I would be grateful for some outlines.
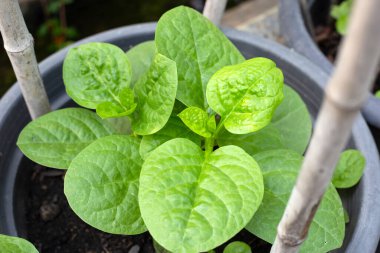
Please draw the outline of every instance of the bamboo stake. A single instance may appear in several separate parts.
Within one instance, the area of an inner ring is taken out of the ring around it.
[[[17,0],[0,0],[0,31],[2,35],[4,43],[4,47],[12,64],[12,65],[32,119],[34,119],[50,111],[50,107],[46,92],[43,85],[34,51],[33,39],[26,26]]]
[[[204,8],[203,15],[213,22],[214,24],[218,26],[220,24],[227,2],[227,0],[207,0]]]
[[[380,5],[380,0],[356,0],[350,19],[349,29],[337,61],[337,65],[334,73],[328,84],[323,104],[318,118],[313,136],[298,178],[281,221],[278,227],[278,233],[271,251],[273,253],[289,253],[298,252],[300,246],[307,236],[307,232],[322,197],[331,179],[337,160],[349,137],[353,123],[361,107],[365,102],[376,72],[376,67],[380,58],[380,16],[378,12]]]

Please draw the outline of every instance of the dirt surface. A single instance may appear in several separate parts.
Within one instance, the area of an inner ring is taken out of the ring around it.
[[[124,236],[107,234],[89,226],[79,219],[70,208],[63,193],[63,185],[64,171],[44,168],[36,164],[33,174],[30,179],[30,188],[26,205],[27,207],[27,222],[28,238],[37,248],[42,253],[153,253],[152,238],[148,233],[135,236]],[[243,241],[251,245],[253,253],[270,252],[270,244],[267,243],[255,237],[247,231],[242,231],[230,241],[238,240]],[[216,253],[221,253],[225,245],[216,249]]]

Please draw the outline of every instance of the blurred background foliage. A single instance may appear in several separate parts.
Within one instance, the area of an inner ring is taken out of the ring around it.
[[[183,5],[189,6],[202,12],[205,0],[101,0],[19,0],[28,28],[35,40],[35,48],[37,59],[40,62],[49,55],[75,41],[93,34],[113,28],[136,23],[155,21],[166,11],[176,6]],[[16,80],[8,58],[4,49],[0,48],[0,97],[5,93]],[[228,0],[228,8],[236,5],[245,0]],[[3,44],[0,38],[1,46]]]

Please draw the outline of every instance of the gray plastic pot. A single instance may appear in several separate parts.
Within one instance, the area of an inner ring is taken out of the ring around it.
[[[25,169],[25,164],[31,163],[21,153],[15,144],[19,133],[30,120],[27,110],[18,86],[14,85],[6,94],[0,102],[0,233],[22,236],[27,236],[24,207],[26,186],[25,180],[31,172]],[[360,149],[366,157],[367,163],[364,175],[359,184],[354,188],[340,192],[345,205],[350,215],[350,221],[347,225],[346,235],[343,247],[338,251],[351,253],[364,252],[374,252],[380,235],[380,206],[380,189],[379,184],[380,180],[379,157],[372,137],[365,122],[360,114],[355,124],[348,147]],[[225,30],[226,34],[247,58],[261,56],[273,59],[284,72],[286,82],[298,91],[306,103],[313,118],[315,118],[321,103],[323,94],[323,86],[326,82],[328,77],[322,70],[300,55],[280,45],[262,38],[233,30]],[[68,49],[68,47],[51,56],[40,64],[40,68],[50,101],[54,110],[74,104],[67,96],[62,81],[62,64]],[[117,45],[125,50],[143,41],[154,39],[155,23],[123,27],[99,34],[80,41],[72,46],[91,41],[108,42]]]
[[[328,73],[331,73],[334,67],[331,63],[320,50],[310,35],[306,28],[300,5],[299,0],[280,0],[280,11],[279,16],[281,33],[289,47],[293,48],[296,51],[308,58],[318,66]],[[367,122],[380,130],[380,99],[378,99],[370,92],[368,100],[362,110],[363,115]],[[310,5],[317,0],[309,0]],[[323,0],[327,5],[330,1]]]

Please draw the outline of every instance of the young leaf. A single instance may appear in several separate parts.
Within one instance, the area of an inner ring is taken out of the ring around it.
[[[206,111],[197,107],[190,107],[184,110],[179,114],[178,115],[180,118],[185,124],[188,127],[194,132],[201,136],[208,138],[212,136],[216,129],[216,126],[215,117],[213,114],[210,118]]]
[[[342,4],[337,5],[333,5],[330,13],[332,17],[336,19],[336,23],[335,25],[337,30],[339,34],[344,35],[346,34],[347,30],[348,22],[353,2],[352,0],[346,0],[341,3]]]
[[[380,99],[380,90],[378,90],[375,94],[376,97]]]
[[[291,150],[272,150],[257,154],[254,157],[258,162],[264,177],[264,197],[261,206],[252,219],[246,227],[251,232],[260,238],[268,242],[273,243],[277,233],[277,226],[282,216],[294,185],[303,159],[301,155]],[[334,186],[331,183],[323,198],[321,203],[311,224],[306,241],[302,244],[300,252],[309,253],[326,252],[341,247],[343,241],[345,228],[344,212],[340,198]]]
[[[156,53],[155,41],[146,41],[135,46],[126,52],[126,54],[131,64],[132,72],[132,78],[131,82],[133,86],[138,80],[149,68],[151,64]]]
[[[117,113],[113,116],[118,116],[121,112],[130,111],[134,104],[127,104],[121,92],[130,86],[131,78],[131,67],[128,58],[121,49],[113,45],[105,43],[98,43],[92,42],[70,49],[65,59],[63,66],[63,78],[67,93],[75,102],[84,107],[95,109],[100,105],[99,112],[107,112],[105,117],[109,117],[112,112]],[[107,106],[111,109],[106,110]]]
[[[90,225],[102,231],[115,234],[138,234],[147,230],[141,217],[137,199],[139,188],[139,179],[141,167],[143,162],[139,154],[139,147],[140,141],[135,137],[114,135],[102,138],[91,144],[75,157],[66,173],[64,185],[64,192],[71,207],[76,214],[83,220]]]
[[[217,27],[201,14],[191,8],[180,6],[165,13],[159,20],[157,25],[155,38],[157,51],[175,61],[178,69],[178,88],[177,99],[189,107],[194,106],[205,109],[208,107],[205,98],[206,85],[210,78],[216,71],[225,66],[242,62],[244,58],[236,48]]]
[[[190,140],[199,146],[201,145],[201,141],[200,136],[194,133],[182,123],[180,119],[176,116],[171,116],[168,121],[166,125],[161,130],[156,133],[152,135],[147,135],[143,136],[141,141],[140,148],[140,154],[144,160],[145,160],[149,153],[162,144],[172,139],[177,138],[185,138]]]
[[[340,156],[340,158],[334,172],[332,181],[333,185],[337,188],[348,188],[356,185],[359,181],[363,173],[365,166],[365,158],[359,150],[345,150]]]
[[[190,140],[178,138],[166,142],[153,151],[144,162],[140,178],[139,202],[143,219],[152,236],[160,245],[173,252],[202,252],[212,249],[229,239],[243,228],[253,215],[261,203],[263,190],[261,171],[254,159],[243,150],[235,146],[228,146],[217,149],[205,159],[204,151]]]
[[[231,145],[235,145],[241,147],[248,153],[252,155],[268,150],[279,149],[290,149],[296,151],[300,154],[303,154],[308,144],[311,135],[312,123],[309,113],[306,106],[299,95],[290,87],[285,85],[283,90],[284,94],[284,99],[275,111],[271,123],[259,131],[243,135],[238,135],[232,134],[223,129],[218,135],[217,141],[220,146]]]
[[[20,134],[18,139],[17,144],[21,151],[31,160],[42,165],[54,168],[67,169],[70,163],[75,156],[87,146],[94,141],[102,137],[113,134],[115,130],[112,129],[107,122],[105,122],[94,113],[86,109],[74,108],[68,108],[55,111],[40,117],[27,125]]]
[[[133,116],[132,127],[134,132],[140,135],[147,135],[152,134],[160,130],[167,122],[171,114],[174,105],[177,88],[177,71],[175,62],[164,56],[157,53],[148,71],[139,79],[134,88],[138,101],[138,105],[136,111]]]
[[[249,245],[243,242],[239,241],[235,241],[228,244],[223,251],[223,253],[252,253],[251,249]]]
[[[0,234],[0,245],[1,253],[38,253],[37,249],[31,243],[24,239]]]
[[[213,75],[208,83],[206,93],[208,102],[211,108],[221,116],[225,127],[229,132],[237,134],[244,134],[257,131],[269,124],[275,109],[281,102],[283,98],[283,75],[280,69],[278,69],[273,61],[265,58],[253,58],[240,64],[224,67]]]
[[[110,102],[104,102],[98,105],[96,109],[96,113],[103,118],[110,118],[127,116],[134,112],[136,108],[137,104],[134,101],[134,95],[133,90],[129,89],[131,88],[125,87],[119,94],[119,98],[122,106],[120,106],[114,103]]]

